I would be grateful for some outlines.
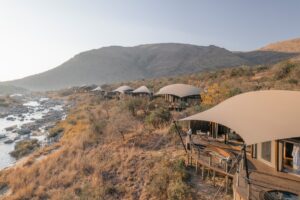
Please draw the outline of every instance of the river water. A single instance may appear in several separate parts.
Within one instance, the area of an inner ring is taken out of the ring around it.
[[[5,138],[0,139],[0,169],[2,169],[13,165],[17,161],[12,157],[11,157],[9,153],[14,150],[15,143],[23,139],[27,138],[38,139],[42,144],[45,140],[46,136],[46,132],[43,127],[39,128],[40,134],[35,136],[32,135],[32,134],[20,136],[16,131],[6,131],[5,129],[9,127],[16,126],[19,128],[24,124],[26,124],[42,118],[51,111],[63,111],[63,105],[53,105],[50,107],[48,106],[46,107],[41,104],[49,99],[45,98],[40,98],[39,100],[29,101],[23,104],[23,106],[28,107],[30,111],[29,113],[24,113],[21,115],[17,114],[8,116],[0,119],[0,138],[5,135]],[[5,144],[4,142],[10,139],[14,141],[14,142],[10,144]],[[6,118],[14,118],[14,120],[9,120]]]

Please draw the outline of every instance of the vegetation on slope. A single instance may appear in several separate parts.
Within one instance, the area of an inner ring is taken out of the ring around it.
[[[300,38],[295,38],[297,39],[288,40],[275,43],[270,44],[262,48],[261,49],[261,50],[268,51],[287,52],[296,53],[300,53]]]
[[[138,81],[126,83],[134,87],[146,85],[156,91],[161,87],[171,83],[186,83],[198,86],[203,89],[201,105],[191,107],[180,113],[167,111],[167,103],[159,99],[152,101],[145,99],[135,99],[130,97],[119,100],[110,100],[106,101],[89,93],[75,94],[71,92],[62,92],[63,97],[75,102],[75,106],[71,109],[67,119],[59,123],[52,132],[56,137],[58,129],[62,136],[54,151],[43,159],[35,156],[50,153],[49,147],[40,149],[34,156],[29,158],[28,162],[10,169],[0,172],[0,183],[9,187],[10,193],[2,198],[15,200],[24,199],[175,199],[207,199],[218,189],[209,186],[209,182],[201,182],[185,165],[183,161],[185,154],[171,124],[173,118],[180,118],[206,109],[230,97],[243,92],[266,89],[280,89],[299,90],[300,70],[300,63],[284,62],[272,66],[242,67],[176,77]],[[118,85],[107,85],[106,88],[113,88]]]

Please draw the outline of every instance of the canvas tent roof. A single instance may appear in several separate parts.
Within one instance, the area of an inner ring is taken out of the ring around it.
[[[130,86],[124,85],[125,86],[121,86],[114,90],[113,91],[113,92],[117,92],[124,93],[124,92],[133,90]]]
[[[151,92],[146,86],[142,86],[133,91],[133,93],[146,93],[151,94]]]
[[[177,96],[181,98],[184,97],[196,95],[200,95],[200,89],[194,86],[185,84],[173,84],[164,87],[159,90],[155,95],[163,95],[167,94]]]
[[[300,92],[296,91],[289,91],[272,90],[268,91],[258,91],[241,94],[228,99],[216,106],[208,110],[183,119],[181,120],[194,120],[215,122],[226,126],[232,129],[243,138],[247,145],[279,139],[291,138],[300,136]]]
[[[102,88],[99,86],[94,89],[91,91],[102,91]]]

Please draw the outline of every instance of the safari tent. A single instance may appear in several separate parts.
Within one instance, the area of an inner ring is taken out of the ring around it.
[[[152,94],[152,92],[145,86],[140,86],[140,87],[134,90],[133,90],[132,94],[135,96],[151,96]]]
[[[173,85],[169,85],[162,88],[154,95],[157,96],[163,96],[165,100],[170,102],[173,103],[177,103],[184,102],[188,104],[200,103],[200,98],[201,100],[200,93],[200,89],[194,86],[185,84],[171,84]]]
[[[132,92],[133,90],[130,86],[124,85],[125,86],[121,86],[114,90],[112,91],[115,93],[124,94],[128,94]]]
[[[194,130],[195,133],[208,131],[208,135],[218,138],[220,131],[218,130],[219,126],[226,127],[227,131],[237,133],[242,139],[248,150],[244,157],[246,161],[244,165],[246,172],[237,173],[235,177],[233,186],[234,194],[234,199],[265,198],[279,194],[298,198],[300,195],[300,100],[300,92],[296,91],[290,91],[271,90],[267,91],[258,91],[241,94],[233,97],[208,110],[183,119],[180,121],[189,121],[191,128],[206,129],[204,130]],[[216,134],[210,133],[212,129]],[[240,178],[245,180],[243,183]],[[245,181],[249,184],[244,185]],[[200,124],[196,125],[198,121]]]

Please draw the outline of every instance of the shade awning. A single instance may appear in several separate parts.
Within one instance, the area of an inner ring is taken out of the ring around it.
[[[271,90],[269,91],[262,91],[250,92],[238,95],[228,99],[214,107],[208,110],[191,116],[180,120],[180,121],[193,120],[214,122],[228,127],[232,129],[243,138],[246,144],[249,145],[267,141],[297,137],[300,137],[300,91],[291,91]]]
[[[125,86],[121,86],[114,90],[112,91],[114,92],[125,93],[127,91],[132,91],[133,90],[130,86],[124,85]]]
[[[165,94],[177,96],[181,98],[189,96],[200,95],[200,89],[194,86],[185,84],[174,84],[163,87],[154,95],[165,95]]]
[[[144,93],[151,94],[151,92],[146,86],[142,86],[133,91],[133,93]]]

